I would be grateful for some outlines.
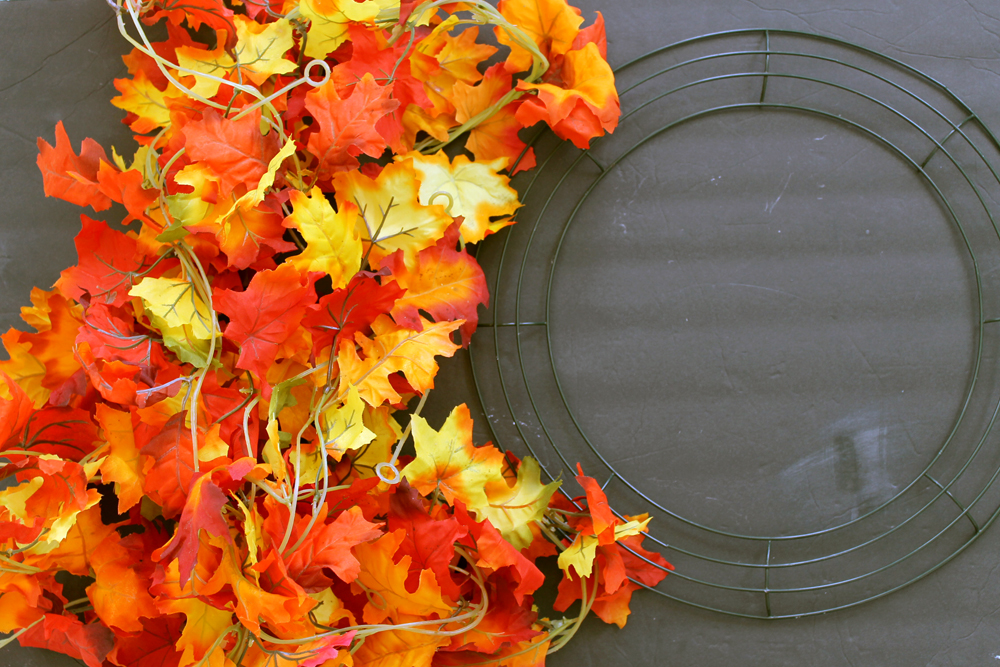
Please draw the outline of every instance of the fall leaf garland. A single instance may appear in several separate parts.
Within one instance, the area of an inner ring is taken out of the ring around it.
[[[540,121],[579,147],[615,128],[619,113],[601,17],[590,27],[564,0],[503,0],[499,3],[408,0],[125,1],[115,8],[120,30],[133,46],[115,100],[140,147],[129,161],[85,138],[78,153],[60,122],[53,145],[38,139],[45,193],[101,212],[118,203],[127,212],[122,231],[84,216],[75,241],[80,263],[63,271],[52,291],[35,289],[21,315],[34,332],[9,331],[1,337],[10,359],[0,363],[0,476],[14,482],[0,492],[0,630],[23,644],[61,651],[92,667],[359,666],[538,665],[567,642],[591,610],[607,622],[624,626],[632,591],[662,581],[670,564],[641,545],[648,518],[613,515],[597,482],[579,473],[585,497],[571,500],[541,481],[537,462],[473,442],[470,411],[460,404],[437,430],[419,415],[443,357],[468,344],[488,295],[483,272],[465,247],[512,223],[519,199],[503,172],[531,168],[534,156],[517,132]],[[531,597],[545,579],[534,561],[555,555],[564,572],[555,609],[582,602],[576,617],[540,618]],[[86,596],[69,601],[58,572],[78,576]],[[506,59],[477,39],[480,26],[492,26]],[[143,26],[165,20],[167,40],[152,43]],[[461,141],[473,158],[442,150]],[[396,420],[417,399],[404,430]],[[400,455],[411,435],[416,457]]]

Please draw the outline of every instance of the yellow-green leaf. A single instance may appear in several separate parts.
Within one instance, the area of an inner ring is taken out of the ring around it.
[[[377,436],[374,432],[365,427],[363,420],[365,406],[356,387],[350,386],[343,405],[330,408],[320,416],[321,435],[326,447],[326,452],[339,461],[345,451],[360,449],[372,441]]]
[[[531,457],[524,457],[518,470],[517,479],[513,487],[502,485],[491,485],[487,490],[487,503],[481,506],[470,506],[480,520],[487,518],[501,532],[502,536],[518,549],[526,548],[531,544],[533,537],[530,526],[532,522],[542,519],[551,497],[560,485],[558,481],[543,485],[540,480],[541,471],[537,462]]]
[[[491,161],[470,161],[465,155],[458,155],[451,164],[443,150],[429,156],[413,153],[398,159],[410,161],[420,180],[419,199],[421,205],[439,204],[444,206],[451,217],[465,216],[461,228],[461,234],[466,243],[480,242],[486,235],[512,223],[509,217],[521,205],[516,191],[509,186],[509,179],[497,173],[506,167],[508,160],[502,157]],[[496,222],[491,222],[491,217],[508,216]]]
[[[191,336],[196,340],[210,340],[217,327],[213,326],[212,317],[208,307],[197,293],[192,283],[186,280],[146,277],[129,291],[129,295],[141,298],[146,310],[162,320],[168,327],[175,328],[189,327]]]
[[[282,18],[267,24],[262,24],[237,14],[233,18],[236,24],[237,44],[234,51],[238,65],[257,86],[261,85],[270,75],[290,73],[296,69],[296,65],[293,61],[285,59],[284,55],[294,46],[293,30],[288,19]]]

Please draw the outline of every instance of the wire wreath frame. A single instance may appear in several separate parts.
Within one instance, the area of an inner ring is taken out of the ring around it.
[[[531,452],[551,479],[575,475],[570,462],[586,452],[608,477],[605,485],[632,498],[616,509],[632,514],[649,511],[654,517],[649,537],[677,569],[652,591],[694,607],[742,617],[765,619],[792,618],[847,608],[887,595],[934,572],[965,550],[1000,515],[1000,454],[994,430],[1000,410],[1000,376],[995,369],[1000,343],[1000,281],[993,274],[1000,261],[1000,177],[994,165],[1000,163],[1000,143],[978,116],[944,85],[902,62],[857,45],[824,36],[788,30],[750,29],[704,35],[657,49],[616,69],[624,112],[619,131],[581,151],[545,132],[534,138],[539,166],[520,186],[525,204],[517,224],[484,243],[479,255],[495,299],[470,350],[474,382],[498,446]],[[550,323],[553,285],[567,233],[602,180],[636,149],[686,123],[715,114],[746,111],[802,113],[837,123],[876,142],[913,170],[959,233],[974,280],[977,315],[965,394],[947,435],[920,471],[886,500],[848,520],[816,530],[754,536],[703,524],[658,502],[622,474],[588,435],[572,406],[556,364]],[[568,208],[557,203],[568,197],[576,203]],[[593,466],[586,473],[602,478]]]

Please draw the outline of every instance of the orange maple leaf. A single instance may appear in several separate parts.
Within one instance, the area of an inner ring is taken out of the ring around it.
[[[488,306],[489,296],[485,276],[480,266],[464,249],[456,251],[460,224],[456,222],[435,246],[419,251],[415,267],[409,269],[403,261],[402,251],[398,251],[384,260],[380,266],[390,269],[392,277],[407,292],[395,302],[391,314],[398,325],[419,331],[422,326],[421,309],[439,322],[444,321],[465,320],[461,328],[463,347],[467,347],[478,323],[478,305]]]
[[[116,484],[116,494],[118,498],[118,512],[122,513],[139,503],[143,495],[142,483],[144,478],[142,461],[135,443],[131,414],[113,409],[105,404],[99,403],[96,407],[96,418],[102,429],[104,439],[109,443],[109,452],[101,466],[102,478],[105,483],[112,482]]]
[[[566,54],[563,73],[564,87],[548,83],[536,84],[520,81],[517,86],[518,90],[538,90],[538,97],[524,99],[516,113],[516,119],[526,127],[544,120],[560,138],[571,140],[576,147],[583,149],[588,148],[590,140],[616,128],[620,114],[619,100],[615,89],[614,76],[609,64],[602,58],[596,43],[588,43],[583,48]]]
[[[100,190],[97,181],[98,171],[101,163],[109,161],[103,148],[92,139],[84,138],[79,155],[74,153],[63,123],[59,120],[55,129],[55,147],[51,146],[40,137],[37,141],[39,152],[37,164],[43,176],[44,195],[57,197],[81,206],[91,205],[95,211],[103,211],[111,206],[111,199]]]
[[[393,558],[405,536],[403,529],[385,534],[374,542],[358,545],[355,549],[362,568],[357,580],[371,593],[363,612],[363,618],[366,623],[380,623],[388,619],[395,623],[399,623],[402,615],[445,618],[451,614],[452,608],[442,597],[441,589],[432,570],[422,570],[416,590],[412,592],[405,587],[411,560],[410,555],[405,555],[396,563]]]
[[[364,400],[373,407],[377,407],[384,402],[397,403],[402,399],[392,386],[388,376],[401,371],[413,388],[422,392],[433,387],[438,365],[434,355],[451,357],[459,346],[452,342],[450,333],[462,325],[462,320],[433,324],[422,320],[422,329],[418,331],[397,327],[388,316],[382,315],[371,324],[375,336],[373,340],[357,332],[355,337],[365,356],[362,360],[355,349],[355,341],[341,340],[338,355],[341,377],[341,393],[345,395],[349,386],[355,386]]]
[[[564,0],[503,0],[497,5],[501,14],[531,37],[545,57],[551,60],[555,56],[565,53],[570,49],[583,21],[579,10],[571,6]],[[529,69],[532,64],[532,57],[529,51],[516,44],[501,27],[497,27],[495,33],[499,43],[509,46],[511,50],[505,64],[509,72],[518,72]]]
[[[356,85],[348,97],[342,99],[333,80],[307,94],[305,104],[307,109],[319,125],[319,131],[311,134],[307,143],[308,150],[319,158],[317,172],[326,175],[333,172],[355,169],[360,165],[356,157],[363,153],[371,157],[380,157],[387,145],[385,140],[375,127],[378,120],[395,110],[400,102],[390,98],[392,84],[385,86],[378,85],[371,74],[365,74]]]
[[[256,110],[236,120],[225,119],[215,111],[210,109],[205,111],[201,120],[188,122],[182,130],[186,143],[187,154],[192,159],[207,165],[219,179],[219,197],[226,200],[237,186],[243,185],[250,189],[255,187],[267,171],[270,160],[278,153],[279,147],[275,131],[263,136],[260,129],[262,112]]]
[[[137,573],[129,551],[123,547],[117,533],[113,533],[98,546],[92,554],[91,559],[95,580],[87,589],[87,594],[93,605],[95,611],[104,623],[126,632],[141,632],[143,628],[139,617],[153,618],[160,616],[148,591],[148,582],[144,582]]]

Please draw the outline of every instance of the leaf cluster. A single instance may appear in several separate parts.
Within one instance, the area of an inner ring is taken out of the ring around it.
[[[84,216],[75,242],[80,262],[63,271],[53,290],[35,289],[21,315],[35,331],[2,334],[9,359],[0,364],[0,477],[12,481],[0,494],[0,633],[76,657],[90,667],[537,665],[568,640],[590,610],[621,626],[636,582],[653,586],[665,576],[667,562],[639,546],[647,520],[614,517],[595,481],[580,474],[587,500],[570,501],[542,482],[537,462],[473,442],[469,411],[460,405],[437,431],[418,415],[438,372],[438,359],[468,344],[488,295],[484,274],[466,247],[511,224],[520,203],[507,174],[535,163],[518,130],[542,121],[579,147],[616,127],[618,108],[601,19],[589,28],[564,0],[504,0],[500,3],[399,0],[122,0],[115,9],[121,33],[134,45],[115,100],[141,147],[129,161],[86,138],[77,153],[60,122],[53,145],[38,139],[45,193],[100,212],[120,203],[128,232]],[[531,597],[545,579],[534,561],[558,552],[565,575],[557,607],[582,600],[581,612],[571,620],[540,618]],[[56,575],[61,572],[84,578],[87,596],[70,601]],[[481,26],[492,26],[507,58],[488,64],[498,49],[476,41]],[[152,43],[144,27],[165,20],[168,39]],[[442,149],[458,140],[468,153],[450,157]],[[412,433],[416,457],[399,455]],[[404,431],[397,420],[417,400]]]

